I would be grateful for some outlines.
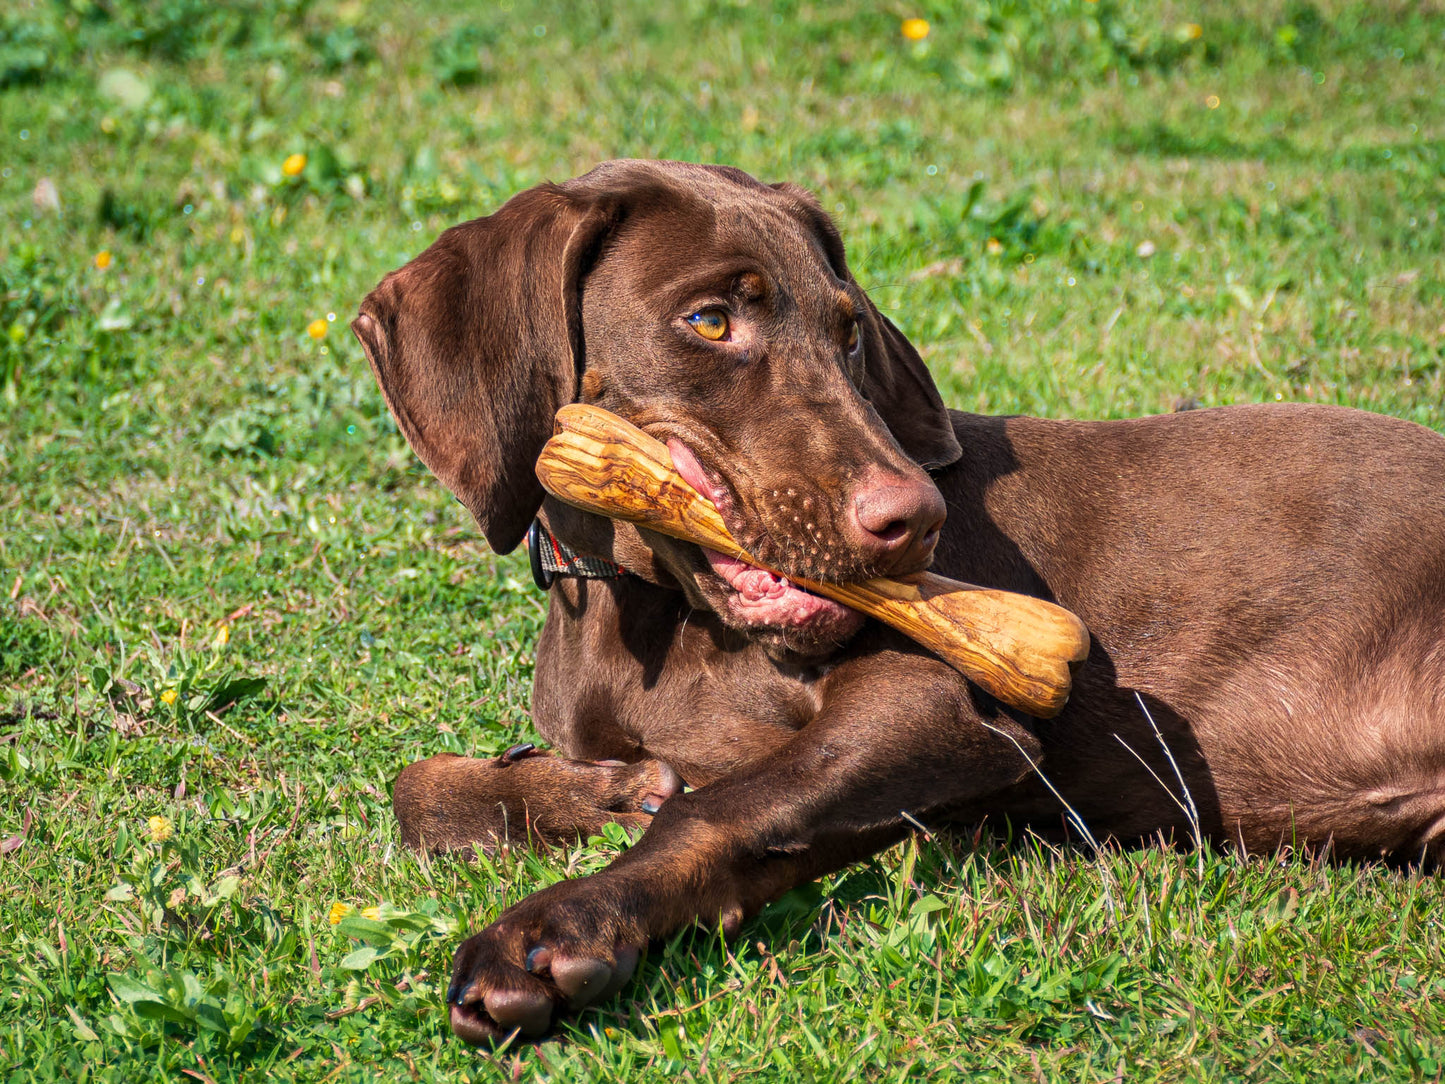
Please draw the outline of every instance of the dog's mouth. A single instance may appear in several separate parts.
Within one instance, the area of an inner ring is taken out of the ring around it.
[[[729,617],[741,625],[802,633],[813,639],[841,642],[853,635],[864,622],[863,616],[841,604],[808,591],[776,573],[704,547],[700,547],[713,573],[730,589],[725,603]],[[685,481],[725,515],[732,499],[726,488],[712,479],[687,446],[675,438],[667,442],[674,466]]]
[[[769,571],[703,547],[703,552],[713,572],[733,590],[727,601],[730,613],[748,624],[807,630],[831,637],[835,632],[840,638],[854,632],[863,623],[862,615],[836,602],[812,593]]]

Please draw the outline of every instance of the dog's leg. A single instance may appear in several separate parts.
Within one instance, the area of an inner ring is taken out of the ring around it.
[[[633,762],[572,760],[537,751],[521,745],[494,759],[478,759],[442,754],[408,766],[397,779],[393,794],[393,807],[400,823],[403,842],[410,847],[432,851],[466,849],[477,843],[489,850],[503,843],[568,842],[594,834],[611,821],[630,827],[646,827],[661,805],[681,789],[681,781],[671,768],[657,760]]]
[[[695,920],[720,922],[725,933],[736,933],[744,919],[790,888],[863,857],[904,837],[910,824],[1008,785],[1031,770],[1022,750],[1038,758],[1034,735],[1005,717],[986,724],[976,712],[964,681],[936,659],[902,650],[877,654],[855,669],[845,664],[832,674],[824,709],[815,721],[784,743],[775,755],[665,804],[640,842],[598,875],[559,883],[520,901],[459,949],[449,996],[454,1032],[469,1042],[497,1039],[516,1028],[531,1036],[547,1030],[556,1012],[579,1009],[615,992],[630,976],[642,946]]]

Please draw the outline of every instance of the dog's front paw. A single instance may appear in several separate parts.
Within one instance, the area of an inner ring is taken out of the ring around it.
[[[614,906],[606,906],[583,887],[588,881],[560,882],[522,901],[502,914],[495,923],[462,944],[455,957],[453,979],[448,992],[451,1028],[460,1039],[475,1045],[498,1041],[516,1031],[529,1038],[543,1035],[562,1013],[579,1011],[618,992],[633,975],[646,937],[622,919]]]
[[[471,850],[475,843],[493,851],[501,844],[566,843],[595,834],[612,821],[644,830],[662,805],[681,790],[682,780],[671,767],[655,759],[636,762],[572,760],[535,751],[526,743],[496,758],[479,759],[440,754],[406,767],[396,781],[392,799],[405,845],[427,851]]]

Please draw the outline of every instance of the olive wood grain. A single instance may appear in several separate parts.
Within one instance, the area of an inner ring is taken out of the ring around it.
[[[1072,671],[1089,653],[1089,635],[1083,623],[1067,609],[1034,597],[962,583],[926,571],[896,578],[880,578],[858,583],[834,583],[789,576],[792,583],[882,621],[919,642],[1002,702],[1039,718],[1051,718],[1064,708],[1070,691]],[[666,446],[617,416],[596,407],[573,403],[557,412],[555,433],[540,455],[535,472],[549,493],[572,505],[695,543],[759,567],[768,568],[734,542],[716,508],[676,473]]]

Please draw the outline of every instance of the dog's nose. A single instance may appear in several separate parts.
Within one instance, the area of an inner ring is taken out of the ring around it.
[[[883,574],[897,574],[924,568],[932,556],[946,513],[944,501],[937,488],[925,480],[876,472],[855,490],[849,521],[853,543]]]

